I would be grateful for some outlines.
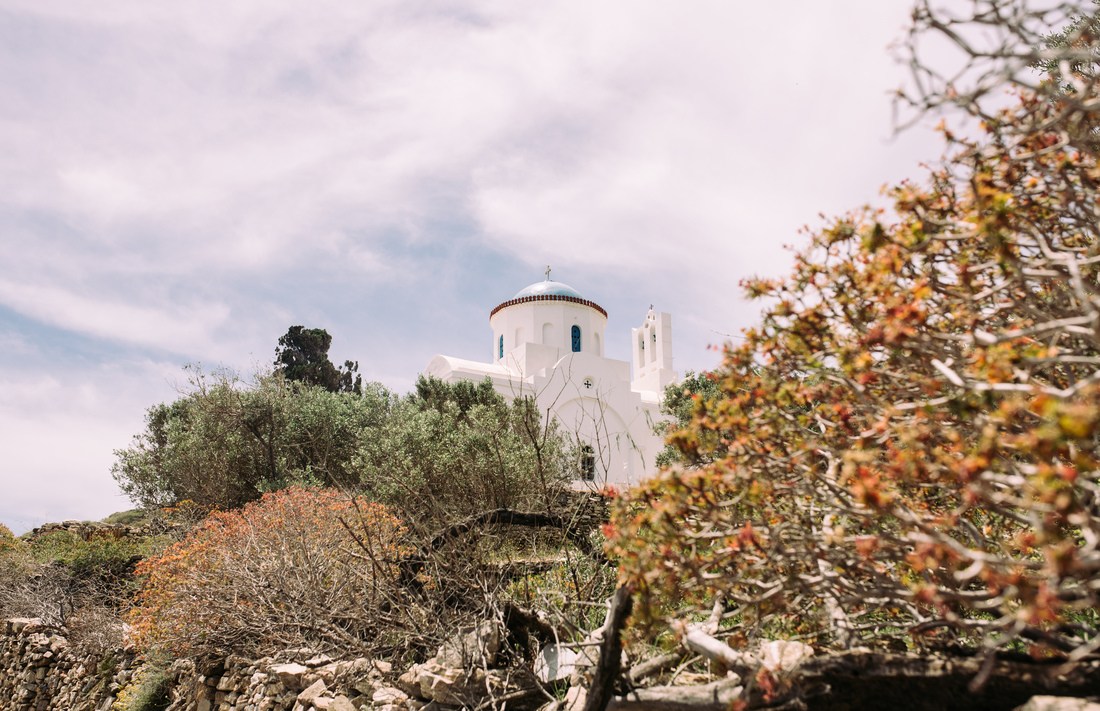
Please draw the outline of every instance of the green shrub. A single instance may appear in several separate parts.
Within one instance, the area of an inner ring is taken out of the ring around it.
[[[356,461],[363,488],[369,496],[392,507],[417,530],[434,530],[476,513],[494,509],[545,510],[567,488],[571,470],[568,441],[553,421],[544,421],[544,414],[531,399],[521,398],[509,402],[494,391],[491,382],[448,384],[421,376],[416,393],[393,403],[390,415],[383,424],[362,438]]]
[[[0,524],[0,555],[16,548],[19,543],[9,528],[3,524]]]
[[[120,692],[113,707],[119,711],[164,711],[170,703],[171,679],[163,662],[158,659],[148,661],[137,669],[130,681]]]
[[[125,537],[117,538],[95,535],[86,540],[71,531],[57,530],[36,537],[30,540],[31,555],[38,563],[63,565],[78,579],[98,578],[110,581],[121,581],[129,578],[137,561],[151,552],[155,547],[149,539]]]
[[[145,523],[149,514],[145,509],[138,508],[114,513],[103,519],[103,523],[117,525],[122,525],[133,526]]]

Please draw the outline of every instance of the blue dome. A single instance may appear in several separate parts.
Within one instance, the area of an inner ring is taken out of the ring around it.
[[[560,282],[547,280],[532,284],[517,292],[513,299],[516,299],[533,296],[544,296],[548,295],[561,296],[566,296],[583,299],[579,292],[578,292],[570,286]]]

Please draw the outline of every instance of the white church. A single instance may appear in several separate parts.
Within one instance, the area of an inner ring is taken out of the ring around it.
[[[564,431],[576,437],[582,449],[581,479],[594,485],[635,483],[655,473],[655,459],[664,443],[653,431],[665,387],[677,379],[672,366],[671,314],[649,311],[640,327],[631,330],[633,363],[605,357],[607,311],[568,285],[550,280],[548,267],[545,281],[534,283],[492,309],[488,318],[493,334],[492,362],[477,362],[437,354],[423,372],[449,383],[463,380],[481,382],[488,376],[497,392],[507,398],[532,396],[542,411],[554,414]]]

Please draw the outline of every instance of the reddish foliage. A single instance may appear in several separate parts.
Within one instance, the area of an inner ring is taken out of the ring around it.
[[[954,141],[955,155],[922,186],[907,182],[892,188],[893,218],[870,208],[838,219],[813,235],[787,280],[752,280],[745,289],[772,304],[739,344],[727,347],[718,377],[721,395],[699,407],[690,426],[671,440],[704,466],[669,471],[620,499],[609,533],[609,549],[622,560],[622,577],[636,585],[648,614],[658,616],[682,601],[705,610],[716,595],[739,607],[745,620],[767,618],[774,632],[794,629],[823,641],[904,637],[907,626],[934,622],[984,646],[1002,646],[1024,634],[1063,650],[1100,643],[1094,610],[1100,603],[1100,332],[1100,233],[1094,210],[1100,199],[1100,166],[1090,144],[1094,131],[1057,130],[1063,105],[1029,98],[999,114],[981,141]]]
[[[406,552],[400,543],[405,527],[380,504],[353,499],[335,490],[293,487],[263,496],[239,510],[214,513],[161,554],[143,561],[136,571],[144,580],[131,616],[134,642],[140,647],[163,649],[177,655],[230,652],[264,654],[280,648],[303,645],[367,649],[393,642],[393,637],[378,636],[386,617],[379,612],[391,602],[398,574],[396,559]]]

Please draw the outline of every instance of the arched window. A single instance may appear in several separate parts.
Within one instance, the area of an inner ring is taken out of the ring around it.
[[[571,338],[572,352],[581,352],[581,328],[577,325],[573,325],[571,329]]]
[[[595,478],[595,454],[593,448],[589,445],[585,444],[581,447],[579,464],[581,479],[585,481],[593,481]]]
[[[498,358],[501,359],[503,358],[504,350],[504,344],[503,335],[500,335],[498,342]]]

